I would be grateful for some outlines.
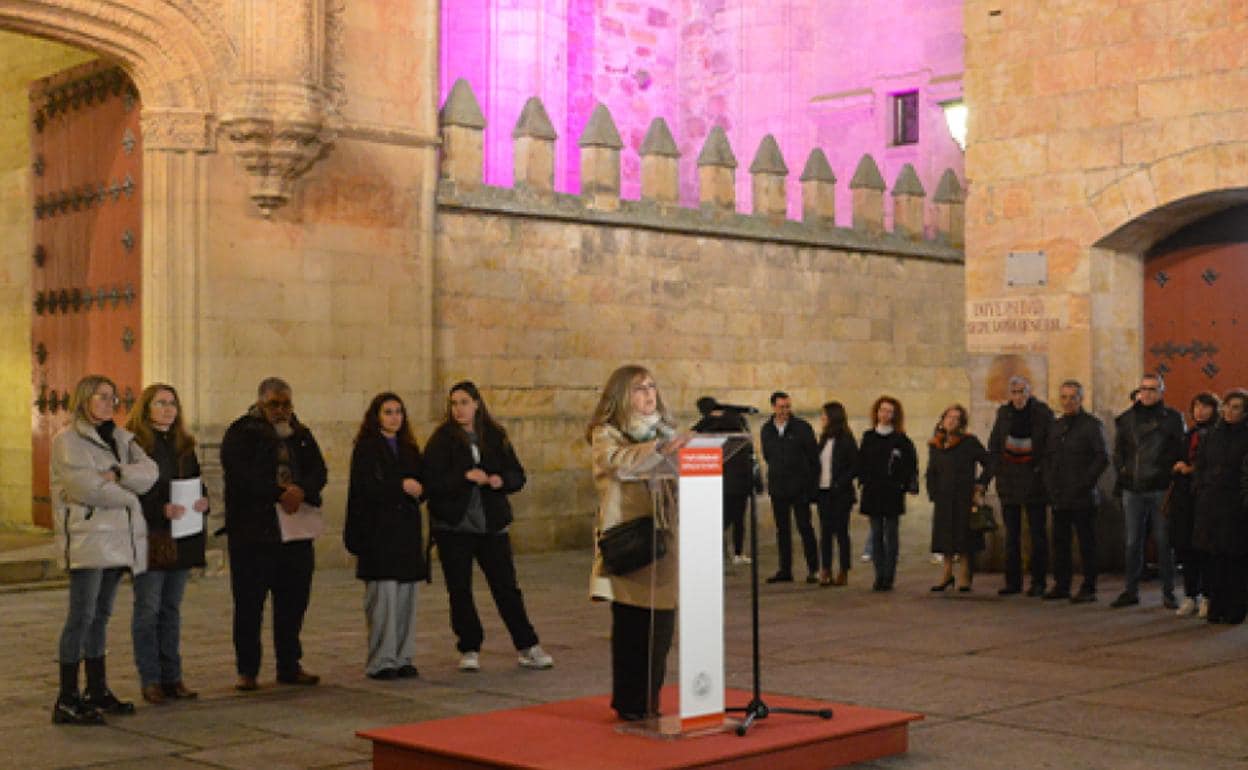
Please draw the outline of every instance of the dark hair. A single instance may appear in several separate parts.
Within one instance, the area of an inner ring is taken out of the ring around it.
[[[1226,392],[1222,399],[1223,406],[1232,400],[1239,400],[1244,408],[1248,408],[1248,390],[1240,388],[1234,388]]]
[[[951,411],[957,410],[959,416],[958,424],[953,434],[959,436],[964,435],[969,423],[969,416],[966,408],[959,403],[954,403],[943,410],[933,435],[939,435],[944,431],[943,427],[944,417]]]
[[[1216,395],[1208,391],[1203,391],[1196,394],[1191,400],[1189,406],[1189,414],[1195,422],[1195,407],[1198,403],[1203,404],[1211,408],[1214,412],[1214,416],[1216,417],[1217,412],[1221,405],[1220,401]]]
[[[356,445],[370,438],[381,435],[381,429],[379,416],[381,408],[387,403],[392,401],[398,403],[403,413],[402,423],[396,434],[398,442],[419,451],[418,445],[410,426],[405,406],[401,398],[395,393],[387,391],[376,395],[371,401],[366,411],[354,441]]]
[[[708,415],[719,407],[717,400],[709,396],[703,396],[698,399],[696,403],[696,407],[700,414],[704,416]]]
[[[783,391],[776,391],[771,394],[770,399],[770,403],[773,407],[779,399],[789,399],[790,397],[788,393]]]
[[[1135,388],[1130,392],[1129,399],[1130,403],[1132,404],[1136,403],[1140,392],[1140,388]]]
[[[160,391],[167,391],[172,394],[177,406],[177,412],[170,429],[174,439],[174,450],[178,460],[195,449],[195,440],[185,428],[180,397],[173,386],[163,383],[154,383],[145,388],[131,410],[125,426],[135,437],[140,446],[150,455],[153,451],[156,441],[150,418],[150,405]]]
[[[823,447],[829,439],[842,438],[851,435],[848,426],[847,414],[843,404],[837,401],[830,401],[822,405],[822,410],[827,419],[827,423],[824,427],[819,438],[819,445]]]
[[[448,391],[447,404],[443,422],[439,425],[439,429],[459,426],[454,418],[449,398],[457,391],[462,391],[476,402],[477,408],[474,418],[472,430],[482,444],[495,441],[503,445],[507,445],[508,439],[505,429],[491,416],[477,386],[470,379],[455,383]],[[452,434],[460,437],[466,441],[462,430]]]
[[[904,421],[904,412],[900,401],[893,397],[888,395],[882,395],[875,400],[870,410],[870,415],[873,428],[879,424],[878,416],[881,405],[885,403],[890,403],[894,409],[893,427],[898,433],[905,434]]]

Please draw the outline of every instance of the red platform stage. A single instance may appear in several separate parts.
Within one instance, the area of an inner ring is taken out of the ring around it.
[[[833,720],[776,713],[755,724],[744,738],[730,732],[665,740],[620,732],[607,695],[364,731],[358,735],[373,742],[373,770],[485,770],[495,768],[535,770],[638,770],[690,768],[728,768],[744,770],[824,770],[906,752],[909,723],[922,719],[922,715],[773,695],[763,695],[768,707],[833,708]],[[747,703],[750,693],[729,690],[728,702],[734,705]],[[664,709],[669,713],[676,711],[675,692],[664,690]]]

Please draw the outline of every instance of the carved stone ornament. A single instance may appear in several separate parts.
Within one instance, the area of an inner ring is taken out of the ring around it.
[[[221,123],[229,139],[235,146],[239,164],[249,177],[249,197],[265,216],[287,203],[291,197],[294,182],[332,146],[334,133],[319,119],[308,116],[255,116],[234,118]]]

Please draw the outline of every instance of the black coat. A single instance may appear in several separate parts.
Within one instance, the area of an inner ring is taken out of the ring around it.
[[[958,443],[945,449],[929,442],[929,459],[925,477],[928,498],[934,503],[932,525],[931,549],[933,553],[964,554],[975,553],[983,548],[983,534],[971,530],[968,523],[976,485],[987,487],[991,477],[988,452],[975,435],[965,435]]]
[[[1169,485],[1174,464],[1184,458],[1184,422],[1180,413],[1159,401],[1149,408],[1137,403],[1116,418],[1116,432],[1113,462],[1118,475],[1116,488],[1138,492],[1166,490]]]
[[[738,496],[748,495],[752,491],[755,468],[754,450],[752,443],[748,443],[723,463],[723,492],[725,496]],[[691,430],[701,433],[749,433],[749,426],[744,415],[737,412],[728,411],[720,415],[706,415]]]
[[[861,494],[859,510],[861,514],[871,516],[897,516],[905,513],[905,496],[909,490],[917,491],[917,477],[918,471],[917,452],[913,443],[905,434],[895,431],[883,436],[871,428],[864,433],[859,449],[859,461],[858,465]]]
[[[281,539],[275,506],[284,490],[277,484],[278,446],[281,441],[271,424],[261,416],[258,409],[253,408],[250,412],[237,420],[227,430],[222,441],[220,454],[225,484],[226,526],[231,545],[242,545],[264,543],[280,543]],[[311,506],[322,506],[321,493],[327,482],[327,469],[321,452],[310,430],[292,416],[291,423],[294,433],[285,440],[289,448],[293,482],[303,490],[305,503]]]
[[[831,460],[831,474],[832,484],[830,491],[833,501],[845,506],[852,506],[857,499],[854,483],[859,474],[859,451],[857,442],[854,436],[847,429],[842,435],[834,438]],[[817,457],[821,457],[826,441],[820,440]],[[823,461],[820,459],[819,472],[816,476],[816,486],[818,486]]]
[[[1194,474],[1173,473],[1168,510],[1169,540],[1171,546],[1177,550],[1188,550],[1192,548],[1192,539],[1195,522],[1195,503]],[[1195,465],[1200,446],[1206,439],[1213,422],[1195,424],[1188,430],[1185,442],[1185,460],[1191,465]]]
[[[991,457],[992,473],[995,478],[998,495],[1003,505],[1021,505],[1029,503],[1043,503],[1047,498],[1043,475],[1044,456],[1050,430],[1054,421],[1054,414],[1047,404],[1031,396],[1029,400],[1031,416],[1032,461],[1025,463],[1008,462],[1005,456],[1005,443],[1011,427],[1014,406],[1008,402],[999,407],[990,436],[987,449]]]
[[[1196,548],[1213,554],[1236,556],[1248,555],[1248,517],[1244,499],[1244,467],[1248,452],[1248,422],[1242,421],[1233,425],[1220,421],[1210,431],[1198,449],[1194,484],[1196,496],[1195,516],[1192,540]]]
[[[487,435],[478,436],[481,459],[479,464],[475,463],[470,445],[463,430],[457,425],[444,423],[432,435],[425,449],[423,468],[423,483],[431,517],[431,526],[441,523],[448,528],[455,528],[462,522],[467,512],[474,484],[465,478],[466,472],[478,467],[490,475],[499,475],[504,483],[498,491],[486,485],[479,486],[487,527],[491,533],[500,532],[513,521],[512,511],[507,496],[522,489],[526,482],[526,476],[510,442],[505,436]]]
[[[777,428],[772,417],[762,426],[760,434],[764,459],[767,463],[767,485],[770,497],[810,502],[814,500],[819,468],[818,448],[813,430],[808,422],[796,416],[790,416],[782,436]]]
[[[1098,481],[1109,464],[1109,460],[1102,421],[1082,409],[1073,416],[1063,416],[1056,421],[1049,433],[1044,455],[1045,484],[1052,507],[1059,510],[1095,510],[1099,504]]]
[[[160,469],[158,480],[146,493],[139,497],[149,532],[171,532],[172,522],[165,516],[164,509],[171,497],[171,480],[199,478],[201,474],[199,464],[193,449],[179,457],[176,452],[173,436],[166,433],[154,432],[154,442],[151,448],[144,448]],[[178,554],[177,564],[171,569],[186,569],[205,566],[206,532],[200,533],[175,540]],[[204,487],[203,496],[207,494]]]
[[[405,493],[401,487],[406,479],[420,480],[420,454],[418,448],[399,442],[397,455],[382,435],[376,434],[359,441],[353,449],[344,534],[344,542],[348,551],[358,557],[356,575],[361,581],[392,580],[409,582],[424,579],[428,574],[424,551],[420,503]]]

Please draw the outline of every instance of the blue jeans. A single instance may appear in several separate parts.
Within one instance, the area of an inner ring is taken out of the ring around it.
[[[155,684],[174,684],[182,680],[181,659],[179,649],[180,627],[180,607],[188,580],[189,569],[163,571],[148,571],[134,578],[134,606],[132,620],[132,635],[135,660],[142,686],[146,687]]]
[[[75,664],[83,658],[99,658],[105,656],[107,623],[111,615],[117,588],[123,573],[124,568],[111,568],[97,569],[70,569],[69,598],[67,616],[59,642],[59,662],[65,664]]]
[[[1169,597],[1174,594],[1174,564],[1168,541],[1168,523],[1162,515],[1162,506],[1166,494],[1165,490],[1138,492],[1124,490],[1122,498],[1126,529],[1126,583],[1124,592],[1132,596],[1138,596],[1138,586],[1143,568],[1146,536],[1151,520],[1151,531],[1156,543],[1164,596]]]

